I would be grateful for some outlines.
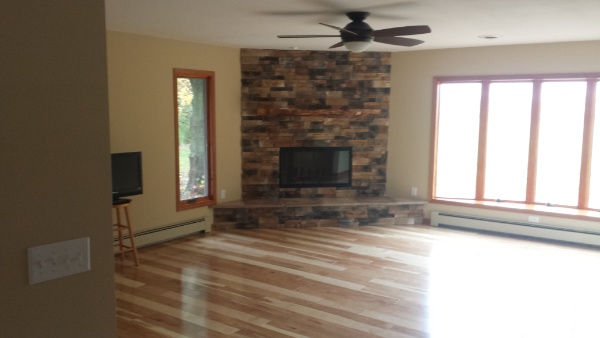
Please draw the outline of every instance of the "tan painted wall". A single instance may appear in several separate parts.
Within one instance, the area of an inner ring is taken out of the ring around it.
[[[219,202],[241,199],[241,144],[240,117],[241,83],[239,49],[206,45],[114,32],[107,32],[111,152],[143,151],[144,195],[132,196],[131,215],[135,231],[159,227],[201,217],[212,217],[212,209],[206,207],[185,211],[175,212],[175,148],[172,73],[172,68],[180,68],[215,71],[216,81],[216,132],[217,164],[217,194]],[[219,192],[226,189],[226,199],[221,200]]]
[[[0,255],[0,337],[115,337],[115,311],[111,221],[109,139],[104,4],[102,0],[84,1],[59,0],[53,1],[3,1],[0,22],[0,120],[0,221],[2,229]],[[91,237],[91,271],[28,286],[27,248],[81,237]]]
[[[434,76],[477,75],[592,72],[600,72],[600,64],[597,59],[600,54],[600,42],[567,43],[545,44],[438,50],[394,53],[392,57],[392,89],[390,122],[387,191],[389,196],[409,197],[410,187],[417,187],[419,199],[427,199],[429,180],[429,160],[433,88],[432,80]],[[503,216],[519,219],[525,216],[507,214]],[[569,221],[550,219],[555,223],[573,223]],[[426,212],[434,207],[428,205]],[[495,217],[503,217],[495,212]],[[436,206],[435,210],[442,209]]]

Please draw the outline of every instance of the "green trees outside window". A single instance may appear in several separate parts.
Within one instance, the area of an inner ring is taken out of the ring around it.
[[[196,207],[210,205],[215,203],[214,137],[214,73],[206,71],[174,69],[176,148],[177,180],[177,210],[184,210]]]

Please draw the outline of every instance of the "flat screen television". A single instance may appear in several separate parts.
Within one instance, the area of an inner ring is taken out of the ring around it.
[[[122,198],[128,196],[139,195],[143,193],[142,166],[142,156],[141,152],[126,152],[124,153],[115,153],[111,154],[112,174],[112,192],[113,204],[124,203],[130,201]]]

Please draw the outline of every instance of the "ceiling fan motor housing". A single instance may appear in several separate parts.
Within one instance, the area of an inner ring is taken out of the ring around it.
[[[356,35],[344,31],[340,31],[340,35],[343,42],[350,42],[357,41],[368,42],[372,42],[374,38],[373,35],[373,30],[367,23],[363,22],[369,14],[368,12],[350,12],[346,14],[352,21],[343,28],[349,31],[356,33]]]

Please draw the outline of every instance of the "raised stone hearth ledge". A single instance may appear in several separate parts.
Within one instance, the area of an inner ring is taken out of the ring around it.
[[[317,109],[309,110],[303,109],[281,108],[275,107],[277,108],[258,108],[256,112],[257,116],[308,116],[331,117],[357,117],[361,116],[365,117],[381,115],[381,109],[347,109],[343,110],[327,109]]]
[[[338,226],[389,225],[421,224],[423,220],[423,208],[425,201],[403,199],[390,197],[357,197],[353,198],[292,198],[241,200],[214,205],[214,230],[241,229],[270,228],[288,228]]]

